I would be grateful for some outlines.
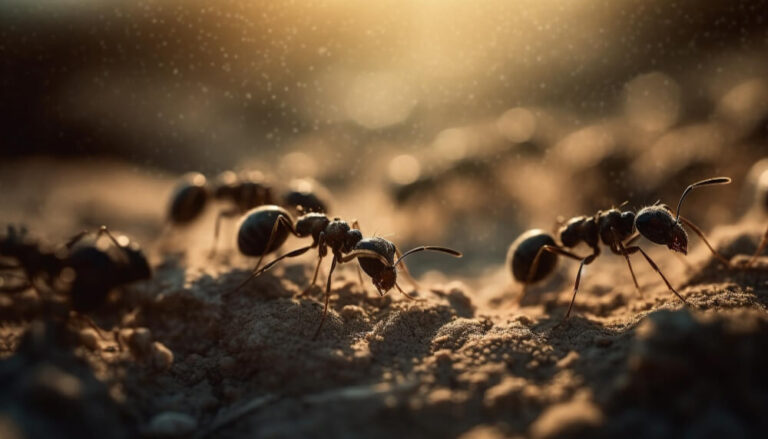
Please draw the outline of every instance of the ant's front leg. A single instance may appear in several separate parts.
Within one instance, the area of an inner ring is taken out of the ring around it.
[[[599,248],[600,247],[597,246],[593,247],[593,252],[594,253],[582,259],[578,270],[574,286],[573,294],[567,311],[563,319],[563,322],[569,318],[575,299],[577,293],[579,288],[583,267],[590,264],[599,256],[600,252]]]
[[[710,243],[709,243],[704,234],[703,231],[689,220],[684,217],[680,216],[679,220],[697,234],[702,240],[715,257],[723,263],[727,268],[731,268],[730,260],[725,257],[714,249]],[[768,233],[766,236],[768,237]]]
[[[628,254],[632,254],[639,251],[644,257],[649,264],[660,276],[665,283],[669,290],[675,294],[684,304],[688,305],[688,303],[672,286],[668,280],[657,265],[647,254],[644,250],[638,246],[631,246],[633,247],[627,247],[625,250]]]

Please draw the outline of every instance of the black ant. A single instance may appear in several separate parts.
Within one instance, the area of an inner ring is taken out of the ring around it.
[[[764,212],[768,212],[768,169],[760,174],[757,184],[756,191],[757,197],[756,201],[760,209]],[[747,263],[747,268],[755,264],[759,256],[768,245],[768,228],[767,228],[755,252]]]
[[[328,200],[330,197],[328,190],[318,182],[312,179],[295,179],[289,182],[289,189],[282,195],[282,206],[290,209],[299,214],[310,213],[324,213],[328,212]]]
[[[195,172],[185,174],[172,195],[167,218],[172,225],[185,225],[199,218],[206,206],[213,200],[225,201],[232,203],[230,207],[219,211],[215,224],[214,235],[214,243],[211,252],[212,257],[215,253],[222,218],[234,218],[254,207],[274,203],[271,187],[265,183],[261,174],[257,172],[250,172],[238,174],[231,171],[225,171],[219,175],[214,183],[210,183],[203,174]]]
[[[356,221],[350,226],[347,222],[337,218],[331,219],[321,213],[309,213],[298,218],[294,224],[289,213],[278,206],[262,206],[251,211],[241,222],[238,235],[238,246],[243,254],[260,257],[250,276],[238,286],[236,290],[274,266],[283,259],[301,255],[313,248],[318,247],[318,259],[311,284],[305,292],[315,284],[321,262],[330,249],[332,256],[331,267],[327,278],[323,316],[313,336],[313,340],[317,338],[326,318],[328,309],[332,275],[337,263],[345,263],[357,258],[362,269],[370,278],[381,296],[394,287],[407,297],[413,299],[396,282],[396,267],[400,266],[405,274],[410,278],[403,259],[414,253],[427,250],[446,253],[456,257],[462,257],[460,252],[445,247],[429,246],[420,246],[401,254],[398,248],[391,242],[379,237],[364,239]],[[272,261],[259,270],[264,255],[277,249],[284,243],[290,233],[298,237],[312,237],[312,244],[289,252]]]
[[[514,278],[525,286],[541,280],[548,276],[554,269],[559,255],[579,260],[580,264],[575,281],[573,295],[564,319],[569,318],[579,286],[583,267],[592,263],[600,254],[600,241],[614,253],[625,257],[635,286],[639,291],[639,286],[631,265],[629,256],[639,251],[652,268],[658,273],[669,289],[683,302],[688,303],[672,286],[656,264],[643,249],[633,244],[641,235],[657,244],[665,245],[672,250],[687,254],[688,237],[683,225],[687,226],[699,236],[715,256],[728,267],[731,263],[711,246],[700,229],[690,221],[679,215],[682,202],[690,191],[701,186],[727,184],[732,180],[727,177],[715,177],[690,184],[684,191],[677,206],[677,213],[674,217],[668,206],[657,204],[645,207],[635,213],[631,211],[621,211],[616,208],[598,212],[592,217],[580,216],[571,219],[559,229],[560,246],[555,242],[554,238],[542,230],[534,229],[523,234],[509,247],[508,258]],[[564,249],[574,247],[583,241],[592,248],[592,253],[584,258]]]
[[[0,268],[8,276],[14,275],[13,271],[21,270],[23,281],[16,284],[6,284],[5,279],[0,288],[0,292],[9,293],[17,293],[32,288],[41,293],[41,297],[56,295],[63,295],[68,299],[70,309],[78,314],[90,312],[101,306],[112,289],[136,281],[150,278],[151,272],[147,259],[138,245],[124,236],[115,237],[105,226],[101,227],[92,240],[83,241],[90,233],[86,231],[77,234],[67,241],[63,247],[52,248],[29,237],[25,228],[16,228],[9,225],[5,236],[0,237],[0,256],[13,262],[3,264]],[[106,248],[99,244],[99,238],[105,233],[114,245]],[[95,325],[88,318],[84,319],[100,333]]]
[[[213,183],[209,182],[204,175],[196,172],[189,173],[183,176],[171,198],[168,214],[169,223],[176,225],[185,225],[199,218],[207,205],[213,200],[229,202],[231,206],[218,212],[214,229],[214,241],[210,256],[215,256],[222,219],[237,217],[258,206],[275,204],[276,200],[271,187],[259,172],[245,172],[238,174],[231,171],[226,171],[221,173]],[[291,189],[283,195],[283,205],[299,212],[326,212],[326,203],[321,199],[327,191],[318,184],[308,180],[296,180],[291,182]]]

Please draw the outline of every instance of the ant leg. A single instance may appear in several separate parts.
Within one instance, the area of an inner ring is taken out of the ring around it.
[[[558,254],[564,256],[577,260],[583,260],[584,258],[574,254],[557,246],[543,245],[538,251],[528,272],[528,276],[522,286],[522,293],[518,301],[518,302],[522,300],[526,294],[528,285],[530,285],[533,277],[537,271],[541,256],[542,256],[545,251],[558,255]]]
[[[319,270],[323,257],[319,255],[318,259],[314,272],[313,277],[311,282],[300,295],[301,296],[306,296],[315,284],[318,276]]]
[[[316,243],[318,250],[318,260],[314,272],[313,277],[311,282],[300,295],[301,296],[307,295],[315,284],[318,276],[320,267],[325,254],[326,247],[325,246],[325,233],[321,232]]]
[[[239,214],[239,210],[233,208],[233,209],[219,211],[215,222],[213,246],[209,254],[209,259],[213,258],[216,254],[220,231],[220,227],[222,218],[227,218],[227,219],[235,217]]]
[[[640,293],[640,288],[631,264],[629,256],[624,245],[618,237],[613,226],[610,229],[613,235],[616,246],[620,253],[624,256],[626,261],[634,283],[637,292]],[[635,236],[630,237],[626,242],[632,242],[632,240],[636,240],[640,235],[636,232]],[[611,250],[615,250],[612,246]]]
[[[253,270],[254,272],[258,269],[262,262],[264,257],[269,251],[274,242],[275,235],[278,228],[281,224],[287,227],[290,232],[295,235],[296,233],[290,221],[283,216],[279,215],[273,226],[269,239],[263,253],[260,256],[258,260],[256,265]]]
[[[332,259],[331,267],[328,275],[325,296],[325,302],[323,314],[320,322],[312,338],[313,341],[316,340],[325,321],[327,316],[331,288],[331,284],[332,274],[336,266],[337,260],[335,254]]]
[[[721,261],[726,267],[730,268],[731,266],[730,261],[714,249],[710,244],[704,235],[703,231],[690,221],[684,217],[679,217],[680,221],[687,226],[692,230],[699,236],[715,257]]]
[[[416,301],[420,300],[408,294],[396,283],[395,282],[395,286],[400,293],[401,293],[410,300],[415,301]]]
[[[684,304],[688,305],[688,302],[675,290],[656,264],[647,254],[644,250],[638,246],[629,247],[625,250],[631,254],[638,251],[642,254],[649,264],[660,276],[665,283],[669,290],[675,294]]]
[[[400,261],[397,265],[399,265],[405,278],[411,283],[416,291],[420,290],[420,286],[410,273],[404,261]],[[397,246],[395,246],[395,252],[397,261],[398,260],[402,259],[402,254]]]
[[[290,252],[277,258],[269,263],[259,270],[255,269],[247,279],[245,280],[234,290],[231,292],[236,292],[253,279],[259,276],[270,269],[280,261],[285,258],[294,257],[301,255],[305,253],[313,247],[313,245],[308,245],[310,246],[303,247]]]
[[[367,294],[367,289],[363,278],[362,271],[359,265],[360,264],[356,264],[356,269],[358,277],[359,284],[366,296]],[[358,220],[354,220],[352,223],[352,228],[355,229],[360,230],[360,228]]]
[[[563,319],[563,321],[567,320],[570,315],[580,283],[582,271],[583,267],[592,263],[600,253],[596,252],[588,256],[581,261],[577,274],[574,286],[573,294],[567,311]]]
[[[753,266],[759,256],[768,245],[768,228],[767,228],[758,247],[755,252],[746,265],[748,267]]]
[[[635,232],[635,233],[623,242],[623,246],[629,246],[631,245],[641,237],[641,235],[639,232]]]

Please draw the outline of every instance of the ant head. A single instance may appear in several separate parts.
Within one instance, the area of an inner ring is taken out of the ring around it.
[[[396,282],[396,271],[395,267],[388,267],[382,266],[382,269],[378,272],[376,277],[372,277],[373,284],[377,289],[380,295],[382,295],[394,287]]]
[[[687,249],[688,239],[687,234],[680,223],[676,221],[667,207],[657,205],[643,208],[638,212],[635,223],[638,232],[651,241],[658,244],[665,245],[672,250],[685,254],[687,253]]]
[[[379,237],[360,239],[354,247],[355,250],[369,250],[381,255],[389,262],[389,267],[377,258],[361,256],[357,258],[363,271],[372,278],[374,284],[379,292],[383,293],[394,287],[396,280],[396,272],[394,264],[395,248],[394,244],[387,240]],[[359,230],[354,229],[349,232],[351,233],[355,232],[359,233]]]

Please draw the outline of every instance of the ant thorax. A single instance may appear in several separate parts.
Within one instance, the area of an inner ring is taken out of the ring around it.
[[[614,208],[607,211],[600,212],[597,219],[597,222],[601,239],[604,244],[610,247],[615,246],[617,242],[623,242],[633,234],[635,228],[634,224],[635,220],[635,214],[630,211],[622,212]]]
[[[356,234],[351,232],[353,231],[347,222],[336,218],[329,223],[325,229],[325,242],[334,252],[345,253],[351,252],[359,239],[357,239],[359,232]]]
[[[581,242],[584,242],[591,247],[597,246],[597,233],[598,229],[594,217],[579,216],[571,219],[563,226],[559,229],[559,235],[562,245],[566,247],[574,247]]]
[[[319,240],[319,235],[323,232],[330,223],[330,221],[325,214],[319,213],[310,213],[302,216],[297,219],[295,227],[296,232],[299,237],[303,237],[312,236],[315,241]]]

